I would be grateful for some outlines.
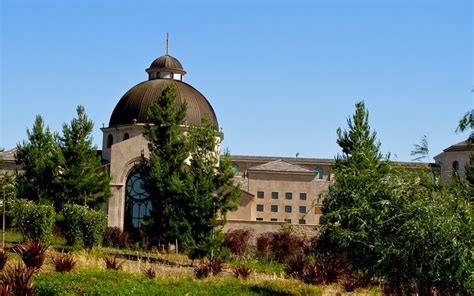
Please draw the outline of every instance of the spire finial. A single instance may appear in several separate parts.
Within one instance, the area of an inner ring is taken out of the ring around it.
[[[169,34],[167,31],[166,36],[166,55],[168,55],[169,49]]]

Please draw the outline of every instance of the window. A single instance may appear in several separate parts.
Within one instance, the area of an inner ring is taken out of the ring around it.
[[[306,200],[307,198],[307,194],[305,193],[300,193],[300,200]]]
[[[149,216],[152,206],[150,198],[148,194],[143,187],[144,182],[137,170],[133,170],[128,177],[126,183],[125,213],[125,219],[124,224],[125,230],[131,231],[139,229],[141,222],[145,217]]]
[[[272,192],[272,199],[278,199],[278,192]]]
[[[285,212],[287,213],[291,213],[292,211],[292,206],[285,206]]]
[[[292,199],[292,193],[290,192],[286,192],[285,195],[285,199],[290,200]]]
[[[257,221],[263,221],[263,218],[256,218]]]
[[[125,140],[129,139],[129,134],[127,133],[126,132],[123,136],[123,140]]]
[[[263,212],[264,210],[264,205],[260,204],[259,203],[256,207],[256,210],[259,212]]]
[[[113,144],[113,137],[110,133],[107,137],[107,148],[110,148]]]
[[[460,172],[460,168],[459,163],[458,161],[454,161],[452,164],[452,165],[454,172],[458,173]]]
[[[271,212],[278,212],[278,205],[271,205]]]
[[[299,213],[306,213],[306,206],[300,206],[299,209]]]
[[[257,198],[263,199],[264,197],[264,192],[260,191],[257,191]]]
[[[278,221],[278,219],[276,218],[271,218],[271,221]]]
[[[299,224],[306,224],[306,221],[304,219],[300,219],[299,222]]]
[[[292,220],[290,219],[285,219],[284,221],[287,223],[291,223]]]
[[[317,167],[315,170],[316,174],[316,179],[323,179],[324,173],[323,169],[321,167]]]

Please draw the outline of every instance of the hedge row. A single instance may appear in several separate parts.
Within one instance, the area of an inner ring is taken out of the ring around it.
[[[84,206],[76,205],[65,205],[59,216],[62,221],[61,226],[68,244],[74,246],[90,248],[94,246],[99,245],[102,241],[102,237],[106,228],[106,216],[101,210],[94,210]],[[53,235],[53,230],[57,217],[53,207],[50,205],[41,205],[27,200],[19,199],[11,202],[11,211],[13,218],[13,226],[17,228],[22,234],[25,239],[42,241],[48,243],[51,239]]]

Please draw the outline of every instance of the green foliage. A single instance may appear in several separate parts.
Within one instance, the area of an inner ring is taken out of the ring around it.
[[[59,176],[58,158],[60,152],[56,142],[56,136],[51,133],[48,127],[44,127],[43,118],[38,115],[34,123],[32,130],[27,129],[27,134],[28,140],[17,146],[17,151],[15,156],[16,162],[22,166],[23,172],[18,174],[16,179],[18,197],[39,202],[56,200],[58,189],[56,184]]]
[[[82,106],[77,106],[77,118],[73,119],[69,125],[63,124],[63,136],[52,134],[48,127],[44,127],[42,116],[37,116],[31,131],[27,130],[28,140],[17,146],[16,162],[23,167],[24,172],[18,174],[16,184],[19,197],[40,202],[51,202],[58,211],[67,203],[83,204],[93,208],[99,209],[111,195],[109,187],[110,178],[105,167],[101,166],[101,159],[92,143],[92,135],[93,123],[88,119]]]
[[[467,130],[471,130],[469,138],[470,143],[473,144],[474,138],[474,134],[472,131],[473,129],[474,131],[474,109],[473,109],[469,111],[459,120],[458,126],[456,130],[458,132],[463,132]]]
[[[338,155],[336,163],[336,168],[343,166],[347,166],[355,170],[372,169],[378,165],[382,157],[382,156],[379,150],[380,144],[377,140],[375,131],[371,131],[368,119],[369,113],[365,106],[364,101],[356,103],[356,111],[352,118],[348,118],[347,122],[349,129],[342,131],[339,127],[337,131],[338,138],[337,141],[342,150],[342,155]]]
[[[129,273],[121,271],[107,270],[90,270],[79,273],[41,273],[34,277],[34,285],[39,295],[122,295],[125,291],[134,295],[190,295],[215,296],[226,295],[230,296],[245,295],[322,295],[322,288],[311,286],[292,281],[262,281],[258,282],[252,281],[241,282],[240,280],[232,278],[201,281],[189,278],[181,279],[164,279],[144,280],[143,275]]]
[[[332,252],[347,259],[350,268],[365,275],[382,277],[396,287],[418,288],[420,294],[425,295],[430,288],[436,288],[440,291],[451,290],[467,293],[472,289],[472,278],[474,262],[474,220],[473,211],[467,200],[467,190],[459,181],[450,187],[437,180],[433,180],[426,170],[408,171],[389,162],[380,160],[378,149],[372,149],[378,145],[373,145],[371,149],[372,153],[367,159],[372,159],[370,167],[365,164],[360,167],[357,159],[344,159],[342,164],[336,164],[335,181],[323,203],[322,235],[318,245],[320,252]],[[348,142],[338,140],[344,152],[346,148],[341,145]],[[360,149],[364,149],[364,145],[359,145]]]
[[[89,249],[100,244],[102,242],[102,238],[106,228],[106,217],[102,210],[94,210],[84,206],[67,204],[64,207],[61,213],[64,217],[63,231],[68,245],[84,247]]]
[[[217,152],[216,128],[206,121],[198,126],[189,127],[187,135],[182,133],[186,112],[186,105],[176,106],[175,102],[176,90],[171,86],[165,89],[157,102],[150,109],[148,116],[149,123],[144,134],[149,143],[150,157],[142,161],[141,172],[145,182],[145,188],[152,198],[152,211],[146,228],[151,238],[163,243],[173,243],[177,238],[181,247],[187,250],[191,258],[201,258],[210,255],[222,245],[224,238],[221,232],[221,228],[225,223],[225,216],[228,211],[236,207],[236,200],[240,193],[240,189],[232,184],[233,171],[228,155],[219,162],[219,156]]]
[[[429,148],[427,138],[425,134],[421,139],[420,144],[416,144],[414,145],[414,149],[410,154],[410,155],[416,157],[411,161],[420,161],[424,159],[427,159],[425,160],[429,161]]]
[[[45,242],[49,242],[52,237],[53,228],[55,221],[55,215],[54,208],[49,205],[39,205],[34,203],[34,202],[22,199],[12,201],[11,208],[13,219],[13,227],[16,227],[22,234],[24,239],[35,240],[39,240]]]
[[[55,203],[56,207],[60,208],[67,203],[72,203],[86,205],[91,208],[100,209],[111,195],[110,188],[110,178],[105,167],[101,166],[101,157],[97,153],[97,149],[92,143],[93,122],[88,119],[83,106],[77,106],[77,118],[72,119],[71,124],[63,124],[63,135],[59,139],[59,146],[61,152],[58,165],[61,169],[60,179],[58,182],[58,187],[61,193],[60,198]]]

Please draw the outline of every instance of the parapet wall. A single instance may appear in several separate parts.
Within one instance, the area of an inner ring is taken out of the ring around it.
[[[282,226],[286,222],[260,221],[254,221],[232,220],[227,220],[227,222],[223,229],[224,233],[230,230],[241,229],[250,229],[253,233],[252,241],[254,241],[260,235],[267,232],[276,232],[280,231]],[[292,224],[292,227],[296,235],[303,235],[308,237],[312,237],[318,235],[319,231],[318,225],[298,225]]]

